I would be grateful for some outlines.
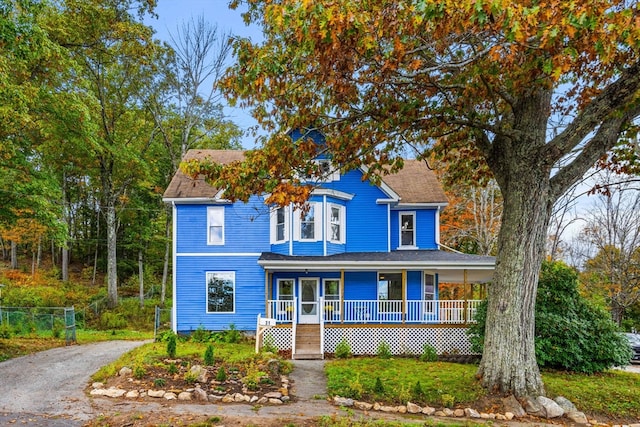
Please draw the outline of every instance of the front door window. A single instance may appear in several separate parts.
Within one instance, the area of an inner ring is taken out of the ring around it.
[[[318,295],[319,279],[315,278],[302,278],[300,281],[300,323],[319,323],[318,308]]]

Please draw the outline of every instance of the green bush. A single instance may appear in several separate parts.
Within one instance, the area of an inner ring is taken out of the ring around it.
[[[384,388],[382,381],[379,376],[377,376],[375,381],[374,390],[375,393],[380,395],[384,394],[385,389]]]
[[[205,330],[203,326],[199,326],[197,329],[190,334],[190,341],[198,343],[204,343],[208,342],[211,337],[211,333],[209,331]]]
[[[209,344],[206,349],[204,355],[204,361],[205,365],[209,366],[213,366],[215,362],[213,345]]]
[[[389,359],[393,357],[390,346],[386,341],[382,340],[379,344],[377,348],[377,356],[380,358],[385,359]]]
[[[434,362],[438,360],[438,355],[436,350],[433,346],[428,343],[424,343],[423,346],[423,351],[421,355],[420,356],[420,360],[424,362]]]
[[[227,380],[227,376],[226,371],[224,367],[220,367],[217,372],[216,379],[217,382],[223,383]]]
[[[6,323],[2,323],[1,325],[0,323],[0,338],[3,339],[9,339],[13,336],[13,331],[11,327]]]
[[[275,344],[275,340],[273,336],[274,335],[269,334],[268,335],[264,335],[263,340],[263,344],[261,350],[263,352],[273,353],[276,354],[278,353],[278,349]]]
[[[100,317],[100,325],[101,329],[105,330],[112,329],[122,329],[126,328],[128,324],[126,319],[121,313],[111,312],[103,312]]]
[[[347,340],[343,337],[336,347],[335,352],[335,356],[338,358],[346,358],[351,357],[352,353],[351,351],[351,347]]]
[[[631,353],[627,341],[620,333],[607,312],[592,305],[578,293],[577,273],[563,262],[543,262],[539,280],[536,307],[536,325],[535,340],[537,361],[540,367],[568,370],[576,372],[593,373],[601,372],[615,366],[626,365],[630,359]],[[482,303],[477,311],[476,318],[477,323],[468,329],[475,352],[482,349],[486,319],[486,303]]]
[[[177,357],[176,356],[177,348],[177,335],[172,333],[168,338],[167,340],[167,344],[166,348],[168,357],[173,358]]]
[[[242,338],[242,334],[236,327],[233,323],[229,325],[229,329],[224,333],[224,338],[225,342],[230,343],[239,343]]]

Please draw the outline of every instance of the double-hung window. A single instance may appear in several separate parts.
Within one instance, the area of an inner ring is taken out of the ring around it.
[[[399,216],[400,228],[400,247],[404,247],[413,248],[416,246],[416,237],[415,216],[415,212],[400,212]]]
[[[207,238],[207,245],[224,245],[224,207],[220,206],[216,206],[214,207],[207,207],[207,231],[208,229]]]
[[[272,210],[271,215],[271,243],[273,244],[282,243],[289,240],[289,206],[279,207]]]
[[[309,242],[322,240],[322,222],[323,218],[322,211],[322,202],[309,202],[305,207],[305,209],[297,210],[293,213],[294,225],[294,239],[300,241],[305,241]]]
[[[430,314],[435,313],[435,276],[429,273],[425,273],[424,278],[424,287],[423,298],[425,306],[424,312]]]
[[[333,243],[345,243],[345,207],[341,205],[333,204],[329,204],[328,207],[328,216],[327,214],[328,222],[327,226],[328,232],[328,240]]]
[[[206,272],[207,290],[207,313],[231,313],[235,312],[235,272],[226,272]]]

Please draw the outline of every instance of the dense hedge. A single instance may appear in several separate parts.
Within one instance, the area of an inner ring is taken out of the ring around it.
[[[622,335],[606,311],[590,303],[579,294],[577,274],[573,269],[561,262],[544,262],[541,269],[536,302],[536,356],[539,366],[588,373],[601,372],[614,366],[626,365],[631,357],[631,353],[627,340]],[[469,329],[470,338],[476,351],[481,352],[483,343],[486,318],[486,302],[479,307],[476,317],[477,323]]]

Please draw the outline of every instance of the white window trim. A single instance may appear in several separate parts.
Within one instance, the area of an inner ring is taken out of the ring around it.
[[[326,218],[327,220],[327,241],[332,243],[343,244],[346,242],[346,208],[345,206],[333,203],[328,203],[327,206]],[[331,213],[332,208],[339,208],[339,218],[340,234],[337,240],[332,239],[332,217]]]
[[[207,271],[205,274],[205,290],[206,312],[208,314],[232,314],[236,312],[236,278],[235,271]],[[231,274],[233,278],[233,307],[232,311],[210,311],[209,308],[209,288],[208,290],[209,282],[209,277],[214,274]]]
[[[400,211],[398,214],[398,224],[399,234],[398,236],[399,242],[398,249],[417,249],[416,240],[417,234],[416,211]],[[402,226],[402,217],[408,215],[413,217],[413,245],[402,245],[402,234],[403,233]]]
[[[207,245],[220,246],[225,244],[225,210],[224,206],[208,206],[207,209]],[[221,241],[211,241],[212,213],[214,212],[221,212],[222,218],[222,234]]]
[[[284,209],[284,240],[277,240],[277,215],[278,207],[272,209],[270,215],[270,244],[278,244],[287,242],[289,239],[289,233],[290,225],[289,227],[290,210],[290,206],[285,206],[281,208]]]
[[[341,279],[337,278],[322,278],[322,293],[325,303],[325,307],[322,308],[323,312],[326,311],[327,301],[338,301],[338,306],[337,310],[333,311],[333,316],[339,316],[342,299],[342,286]],[[338,299],[336,300],[327,300],[326,297],[327,296],[326,291],[326,281],[338,281],[338,295],[337,293]]]
[[[302,242],[315,242],[323,240],[322,231],[323,211],[322,206],[322,202],[308,202],[313,205],[314,213],[314,239],[303,239],[301,236],[301,227],[302,223],[301,216],[302,211],[299,209],[295,209],[293,214],[294,224],[294,240]]]

